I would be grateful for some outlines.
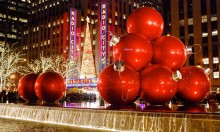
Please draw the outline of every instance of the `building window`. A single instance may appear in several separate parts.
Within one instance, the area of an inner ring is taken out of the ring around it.
[[[16,7],[8,6],[8,9],[12,10],[16,10]]]
[[[4,36],[6,35],[0,32],[0,36],[2,37],[6,37]]]
[[[20,22],[27,23],[27,19],[21,18],[19,18],[19,20]]]
[[[203,58],[203,63],[204,65],[208,65],[209,63],[209,58]]]
[[[215,79],[219,79],[219,72],[213,72],[213,78]]]
[[[213,64],[218,64],[219,62],[219,58],[217,57],[213,57]]]

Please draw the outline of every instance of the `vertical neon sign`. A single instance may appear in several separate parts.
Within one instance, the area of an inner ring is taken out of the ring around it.
[[[77,10],[72,8],[70,8],[69,17],[69,36],[70,34],[69,39],[69,58],[73,59],[74,63],[78,63],[76,62],[77,54],[77,40],[76,42],[77,34]],[[76,71],[74,69],[73,74],[70,74],[71,77],[70,78],[74,77],[74,79],[77,75]],[[71,68],[75,69],[76,67],[76,65],[75,65]]]
[[[77,45],[76,42],[77,33],[76,35],[77,31],[76,33],[77,18],[77,14],[76,10],[71,8],[70,11],[70,20],[69,18],[70,26],[70,34],[69,45],[70,43],[69,48],[70,53],[69,51],[70,58],[76,58],[76,53],[77,55],[76,50],[77,49],[76,46]]]
[[[107,24],[107,17],[108,13],[107,8],[107,2],[104,0],[102,0],[100,4],[101,4],[100,9],[100,71],[105,67],[107,66],[107,54],[108,48],[107,41],[108,37],[107,30],[108,25]]]

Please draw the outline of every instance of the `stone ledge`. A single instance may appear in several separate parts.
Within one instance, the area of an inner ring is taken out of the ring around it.
[[[151,112],[129,111],[106,110],[98,109],[89,109],[71,108],[36,106],[30,106],[15,104],[0,104],[0,117],[4,117],[17,119],[37,121],[46,123],[50,123],[66,125],[84,127],[107,130],[128,131],[162,131],[171,132],[182,131],[186,132],[197,131],[220,131],[220,126],[219,128],[220,120],[220,115],[216,114],[200,114],[178,113],[169,113]]]

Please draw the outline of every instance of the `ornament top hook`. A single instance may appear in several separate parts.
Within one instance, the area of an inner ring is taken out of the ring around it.
[[[110,41],[110,46],[115,46],[119,41],[120,37],[119,37],[115,35],[113,35]]]
[[[210,75],[212,71],[211,70],[210,68],[204,68],[204,71],[206,75]]]
[[[178,71],[173,72],[172,75],[172,79],[177,82],[178,81],[182,79],[182,75],[181,75],[180,71],[176,70]]]
[[[125,70],[125,66],[123,61],[118,61],[114,63],[114,70],[116,71],[123,72]]]
[[[190,45],[186,46],[186,47],[185,51],[188,56],[189,54],[189,56],[193,54],[198,54],[193,52],[193,47],[198,46],[199,47],[199,51],[198,52],[202,51],[201,50],[201,48],[200,44],[193,44],[195,45]]]

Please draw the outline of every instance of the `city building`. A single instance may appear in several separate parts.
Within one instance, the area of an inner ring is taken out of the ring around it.
[[[0,0],[0,44],[11,44],[9,45],[16,44],[20,44],[21,42],[21,33],[26,26],[27,28],[29,13],[30,15],[30,0]]]
[[[112,48],[109,44],[111,37],[114,35],[120,36],[126,33],[126,19],[135,9],[144,6],[148,6],[153,7],[163,14],[165,24],[164,29],[164,35],[172,35],[181,39],[186,46],[193,46],[193,54],[188,57],[186,65],[199,65],[205,68],[210,68],[212,72],[209,76],[214,89],[220,86],[219,77],[219,57],[220,48],[219,44],[220,36],[218,33],[220,30],[220,26],[219,0],[170,0],[168,1],[154,0],[87,0],[83,1],[79,0],[56,0],[52,1],[48,0],[39,0],[35,1],[27,0],[21,0],[17,1],[13,0],[0,0],[0,43],[18,44],[29,62],[36,59],[39,59],[41,54],[46,57],[56,54],[61,54],[67,57],[72,57],[77,58],[77,62],[80,67],[82,65],[83,47],[85,43],[86,17],[88,16],[90,20],[89,24],[91,36],[93,57],[95,62],[96,75],[98,75],[105,66],[113,62],[112,53]]]
[[[92,44],[92,50],[93,56],[95,63],[95,67],[96,75],[98,76],[102,69],[109,64],[113,63],[112,48],[109,44],[111,37],[114,35],[120,36],[126,33],[126,20],[129,15],[137,8],[145,6],[155,7],[157,9],[162,12],[162,1],[160,0],[115,0],[70,0],[56,0],[52,1],[46,0],[39,0],[37,1],[32,1],[31,9],[31,13],[28,26],[24,31],[22,35],[22,39],[21,46],[23,52],[27,57],[27,61],[33,61],[31,60],[39,59],[41,54],[46,57],[48,57],[55,54],[64,55],[65,57],[76,58],[78,66],[82,66],[83,47],[85,43],[86,29],[86,18],[88,17],[90,20],[89,24]],[[73,83],[76,82],[89,82],[87,81],[78,81],[68,81]]]
[[[78,91],[78,93],[83,92],[94,94],[95,92],[97,98],[99,95],[97,91],[97,78],[102,69],[113,62],[113,58],[112,53],[113,47],[110,46],[110,40],[113,35],[121,36],[126,33],[126,18],[137,8],[145,6],[155,7],[157,10],[162,12],[162,4],[161,0],[96,0],[47,0],[31,1],[31,13],[28,22],[28,26],[22,33],[21,49],[26,56],[27,62],[29,62],[40,58],[40,54],[46,57],[57,54],[59,55],[63,55],[67,58],[73,58],[76,62],[78,66],[78,72],[77,76],[72,76],[68,77],[67,82],[68,91]],[[94,60],[94,65],[89,65],[85,63],[83,63],[85,54],[84,50],[88,41],[91,41],[92,47],[90,52]],[[91,71],[95,68],[95,77],[89,77],[85,70]],[[91,40],[88,40],[88,27],[89,25],[90,38]],[[89,21],[85,20],[88,16]],[[83,65],[87,65],[87,67],[83,67]],[[94,68],[90,67],[94,66]]]
[[[187,46],[193,46],[193,54],[189,56],[186,65],[197,65],[201,66],[205,68],[210,68],[211,72],[209,76],[211,81],[213,91],[216,91],[216,88],[220,86],[219,72],[220,68],[219,69],[220,47],[220,33],[219,35],[220,29],[220,0],[171,0],[164,3],[164,10],[165,30],[165,34],[169,34],[177,37],[181,39],[183,43]]]

